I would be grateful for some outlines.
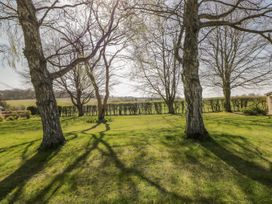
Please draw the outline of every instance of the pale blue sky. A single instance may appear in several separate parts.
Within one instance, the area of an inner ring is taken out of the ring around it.
[[[6,89],[19,88],[23,89],[25,88],[29,88],[29,85],[27,85],[19,74],[12,68],[6,66],[0,65],[0,90]],[[132,96],[139,97],[143,96],[143,94],[136,90],[134,86],[136,83],[130,80],[129,77],[123,77],[119,79],[120,83],[113,88],[111,96]],[[263,94],[264,94],[272,90],[272,87],[263,87],[263,88],[241,89],[234,90],[232,96],[246,94],[250,93]],[[222,94],[220,90],[215,88],[213,89],[207,89],[205,88],[203,92],[203,96],[205,97],[222,96]]]
[[[14,68],[9,67],[6,65],[1,64],[0,67],[0,90],[7,89],[17,88],[24,89],[29,88],[29,85],[25,83],[23,79],[18,72],[18,71],[23,71],[19,69],[21,68],[17,68],[17,72]],[[143,95],[135,90],[134,85],[135,83],[131,81],[128,77],[126,78],[123,77],[119,79],[120,83],[121,84],[116,85],[112,91],[112,95],[115,96],[133,96],[137,97]]]
[[[0,62],[0,90],[16,88],[25,89],[31,86],[25,82],[18,72],[23,71],[22,68],[18,67],[15,69],[8,66],[7,63]],[[129,67],[125,67],[117,74],[123,76],[118,79],[120,83],[113,88],[111,92],[111,96],[129,96],[140,97],[147,96],[140,92],[136,90],[135,86],[136,82],[132,81],[129,76]],[[234,96],[245,94],[253,93],[263,95],[268,92],[272,91],[272,86],[267,86],[267,87],[247,89],[242,89],[242,88],[234,90],[232,94]],[[203,97],[211,97],[222,96],[222,91],[217,88],[203,88]],[[5,40],[3,34],[0,38],[0,42]]]
[[[24,88],[22,81],[19,75],[20,74],[17,74],[15,70],[9,67],[5,67],[2,65],[0,65],[0,89],[20,88]]]

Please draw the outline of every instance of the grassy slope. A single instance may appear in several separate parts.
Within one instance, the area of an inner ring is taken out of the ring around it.
[[[96,125],[87,123],[88,118],[76,119],[70,118],[62,121],[66,136],[68,141],[64,147],[51,152],[37,153],[36,149],[39,145],[41,132],[38,119],[32,119],[28,121],[8,122],[0,123],[0,199],[3,203],[14,202],[22,203],[26,202],[35,203],[47,202],[54,203],[128,203],[143,203],[148,202],[173,203],[183,202],[208,203],[272,203],[272,120],[265,117],[248,117],[231,114],[220,113],[205,115],[207,126],[213,139],[208,142],[196,143],[182,139],[185,118],[178,116],[133,116],[113,117],[113,121],[107,124]]]

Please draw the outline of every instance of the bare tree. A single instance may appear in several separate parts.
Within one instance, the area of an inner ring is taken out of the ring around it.
[[[110,88],[114,85],[112,82],[112,76],[114,71],[116,67],[113,63],[119,59],[119,55],[126,46],[126,41],[124,41],[124,35],[119,35],[120,38],[113,37],[108,39],[108,44],[106,44],[104,48],[101,52],[99,58],[94,62],[89,62],[87,65],[87,73],[92,83],[97,101],[98,115],[98,122],[105,122],[105,115],[108,101],[110,94]],[[109,44],[116,46],[119,49],[113,48]]]
[[[253,35],[252,33],[245,33],[230,27],[222,26],[224,27],[219,27],[212,31],[206,39],[207,43],[204,44],[205,48],[201,56],[207,68],[204,71],[206,80],[208,85],[220,87],[223,91],[225,99],[225,111],[231,112],[231,90],[240,87],[248,87],[264,85],[270,78],[272,72],[266,51],[267,43],[262,39]]]
[[[145,92],[158,95],[164,100],[168,107],[168,111],[171,115],[175,113],[174,104],[179,87],[181,75],[181,66],[175,57],[175,52],[174,47],[177,40],[179,24],[170,19],[166,19],[162,17],[154,16],[155,17],[145,22],[145,30],[141,24],[141,30],[144,30],[137,35],[137,40],[134,44],[133,60],[135,61],[136,69],[133,73],[133,77],[140,83],[139,88]]]
[[[271,42],[270,33],[272,32],[271,28],[266,27],[270,24],[266,22],[271,19],[272,9],[272,4],[264,0],[236,0],[232,1],[210,0],[184,0],[184,13],[183,17],[184,33],[184,40],[182,37],[177,43],[177,54],[179,49],[183,49],[183,56],[176,56],[183,65],[183,78],[185,99],[187,104],[186,123],[186,137],[189,138],[201,140],[206,138],[208,134],[203,121],[202,112],[202,89],[199,77],[199,53],[200,31],[206,29],[210,29],[222,26],[228,26],[241,31],[252,33],[259,35]],[[240,14],[234,19],[229,18],[234,12]],[[221,13],[216,13],[216,7],[223,8]],[[207,31],[205,37],[210,34]],[[242,25],[246,24],[246,27],[242,27]],[[256,23],[256,21],[261,22],[263,23]],[[181,33],[183,33],[183,29],[181,29]]]
[[[40,148],[45,149],[58,146],[65,142],[60,123],[57,105],[53,90],[53,80],[64,75],[71,70],[75,68],[76,65],[94,57],[98,51],[101,45],[113,29],[113,22],[115,9],[112,10],[111,16],[105,28],[105,32],[100,35],[94,43],[94,48],[86,56],[74,59],[71,63],[60,66],[62,69],[56,72],[51,72],[48,68],[48,62],[54,64],[53,59],[58,57],[61,52],[70,46],[73,47],[73,41],[63,40],[67,43],[60,47],[57,53],[45,56],[46,51],[43,47],[41,35],[42,28],[50,29],[61,33],[65,36],[67,36],[64,29],[66,26],[62,24],[61,29],[56,29],[56,26],[60,17],[69,16],[69,10],[78,6],[84,6],[83,11],[92,6],[92,2],[84,1],[78,1],[73,4],[67,4],[56,0],[48,2],[34,2],[31,0],[17,0],[16,2],[8,0],[0,1],[1,10],[5,14],[1,15],[0,20],[19,20],[19,24],[22,26],[25,47],[24,54],[27,59],[29,67],[31,79],[36,95],[37,105],[41,116],[43,128],[43,140]],[[87,30],[86,28],[82,28],[83,32]],[[55,15],[51,14],[56,11]]]
[[[76,29],[70,33],[70,37],[64,36],[68,41],[73,42],[75,51],[77,50],[79,45],[83,58],[95,48],[94,42],[98,41],[100,36],[108,32],[108,27],[109,21],[112,25],[111,31],[104,40],[103,44],[99,47],[97,55],[84,61],[85,70],[91,82],[94,89],[94,94],[97,100],[98,114],[98,122],[104,122],[105,120],[106,107],[110,93],[110,88],[113,84],[111,80],[115,67],[114,62],[118,60],[120,53],[127,47],[127,39],[131,35],[128,26],[124,26],[124,22],[128,19],[130,12],[122,10],[122,5],[117,1],[114,2],[109,0],[110,1],[94,2],[90,8],[92,14],[91,16],[83,14],[84,19],[88,19],[89,25],[84,33],[77,32]],[[54,61],[52,65],[57,65]],[[84,23],[80,26],[84,27]]]
[[[70,97],[72,104],[77,108],[78,112],[78,116],[80,117],[84,115],[84,111],[83,109],[84,105],[88,103],[94,96],[94,91],[93,86],[87,74],[85,69],[84,64],[79,64],[72,70],[61,77],[55,80],[54,86],[56,90],[62,92],[67,93]]]
[[[167,17],[171,16],[174,19],[178,18],[182,25],[176,45],[176,58],[183,66],[183,76],[184,92],[186,104],[186,125],[185,132],[186,138],[189,138],[201,140],[207,138],[208,133],[205,127],[202,115],[202,87],[200,83],[199,72],[199,45],[209,34],[211,30],[217,27],[226,26],[245,32],[252,33],[261,36],[269,42],[272,42],[271,35],[272,30],[270,24],[272,12],[272,5],[270,1],[262,0],[234,0],[230,1],[214,0],[190,0],[170,1],[166,4],[160,3],[163,1],[151,1],[138,1],[131,6],[136,10],[141,10],[151,14]],[[230,18],[234,13],[238,13],[235,18]],[[217,12],[219,7],[221,12]],[[175,5],[173,7],[173,1]]]

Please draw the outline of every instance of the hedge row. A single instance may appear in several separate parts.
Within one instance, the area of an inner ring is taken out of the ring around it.
[[[232,111],[237,112],[242,112],[247,109],[253,107],[257,107],[261,109],[266,110],[267,108],[267,104],[266,97],[233,97],[231,100]],[[223,98],[212,98],[210,99],[205,99],[203,102],[203,112],[220,112],[224,111],[224,107],[225,101]]]
[[[160,114],[164,114],[168,113],[167,105],[163,102],[147,102],[143,103],[126,103],[112,104],[108,104],[106,110],[106,116],[132,115],[143,115]],[[231,101],[232,106],[232,110],[236,112],[242,112],[247,109],[253,107],[257,107],[261,109],[266,110],[266,97],[234,97]],[[224,111],[224,98],[212,98],[210,99],[205,99],[203,102],[203,112],[220,112]],[[58,108],[61,116],[66,117],[70,116],[74,116],[78,114],[76,107],[72,106],[59,106]],[[97,116],[97,105],[87,105],[83,107],[84,114],[90,116]],[[185,104],[183,100],[179,100],[174,103],[175,112],[178,114],[185,114]],[[38,111],[35,106],[31,106],[27,108],[31,113],[33,115],[37,115]]]
[[[31,115],[31,112],[26,110],[23,110],[19,111],[5,111],[1,112],[0,117],[0,122],[2,122],[4,120],[9,121],[14,120],[18,120],[16,119],[22,118],[29,119]]]

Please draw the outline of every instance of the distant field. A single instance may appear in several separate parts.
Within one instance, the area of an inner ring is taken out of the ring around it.
[[[20,106],[29,106],[36,105],[36,100],[34,99],[26,99],[22,100],[7,100],[6,102],[11,106],[17,107]],[[68,98],[61,98],[57,99],[57,101],[58,105],[63,106],[67,106],[72,105],[71,100]],[[91,100],[90,103],[91,104],[95,103],[95,100]]]
[[[6,101],[9,105],[14,107],[25,106],[31,106],[36,104],[36,100],[34,99],[26,99],[22,100],[6,100]],[[68,98],[58,98],[57,101],[58,105],[63,106],[68,106],[72,105],[71,100]],[[135,100],[122,100],[114,98],[110,98],[109,101],[109,103],[122,103],[135,102]],[[92,105],[96,104],[96,99],[91,99],[89,103],[87,104]],[[136,100],[139,102],[143,101],[145,100]]]

